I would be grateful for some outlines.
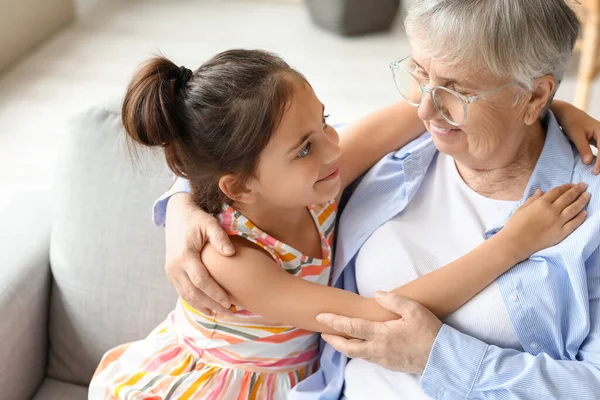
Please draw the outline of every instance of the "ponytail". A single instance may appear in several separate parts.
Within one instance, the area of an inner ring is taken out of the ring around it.
[[[276,55],[260,50],[230,50],[218,54],[203,64],[194,72],[178,66],[164,57],[155,57],[142,64],[134,76],[127,90],[122,107],[122,121],[128,136],[135,142],[148,147],[163,147],[168,165],[175,174],[189,179],[195,202],[208,213],[219,213],[224,203],[232,202],[219,188],[219,179],[226,174],[235,174],[241,185],[254,174],[260,156],[280,121],[298,83],[306,84],[305,78]]]

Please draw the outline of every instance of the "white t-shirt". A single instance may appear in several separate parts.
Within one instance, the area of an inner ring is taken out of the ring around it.
[[[466,254],[484,241],[484,232],[496,226],[511,210],[517,202],[490,199],[477,194],[462,180],[451,157],[440,152],[435,162],[430,168],[421,187],[412,201],[403,212],[377,229],[361,248],[356,261],[356,276],[358,292],[363,296],[372,297],[377,290],[391,290],[439,268]],[[444,322],[463,332],[491,344],[506,348],[522,349],[518,341],[502,299],[497,282],[494,282],[457,311],[445,318]],[[345,369],[345,395],[349,400],[380,399],[394,399],[413,400],[428,399],[419,386],[420,376],[392,371],[360,359],[352,359]]]

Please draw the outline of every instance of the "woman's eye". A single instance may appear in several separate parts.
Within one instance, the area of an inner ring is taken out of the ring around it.
[[[328,124],[327,125],[327,120],[330,116],[329,113],[328,115],[324,115],[323,118],[323,122],[322,120],[323,125],[323,129],[325,129],[326,128]]]
[[[423,80],[427,80],[428,82],[429,78],[428,76],[423,70],[419,69],[416,71],[416,75],[418,79]]]
[[[312,145],[309,141],[300,151],[297,156],[299,158],[303,158],[309,155]]]
[[[461,95],[466,96],[470,96],[473,95],[466,90],[463,90],[455,85],[451,85],[450,89],[451,89]]]

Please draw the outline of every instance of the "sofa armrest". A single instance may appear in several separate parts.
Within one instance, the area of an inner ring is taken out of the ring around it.
[[[5,207],[0,210],[0,291],[0,386],[2,393],[0,397],[8,399],[25,399],[32,398],[45,376],[48,345],[48,309],[50,284],[49,247],[51,212],[50,192],[27,192],[19,194]]]

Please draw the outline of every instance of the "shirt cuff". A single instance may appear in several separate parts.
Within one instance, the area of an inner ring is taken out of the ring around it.
[[[191,188],[188,180],[181,178],[177,178],[174,183],[168,191],[159,197],[155,202],[153,206],[153,221],[156,226],[164,226],[166,218],[166,210],[169,199],[174,195],[178,193],[185,192],[191,194]]]
[[[428,396],[438,399],[445,399],[468,398],[474,383],[478,375],[481,364],[488,347],[486,343],[460,332],[444,323],[435,340],[427,363],[420,380],[421,387]]]

